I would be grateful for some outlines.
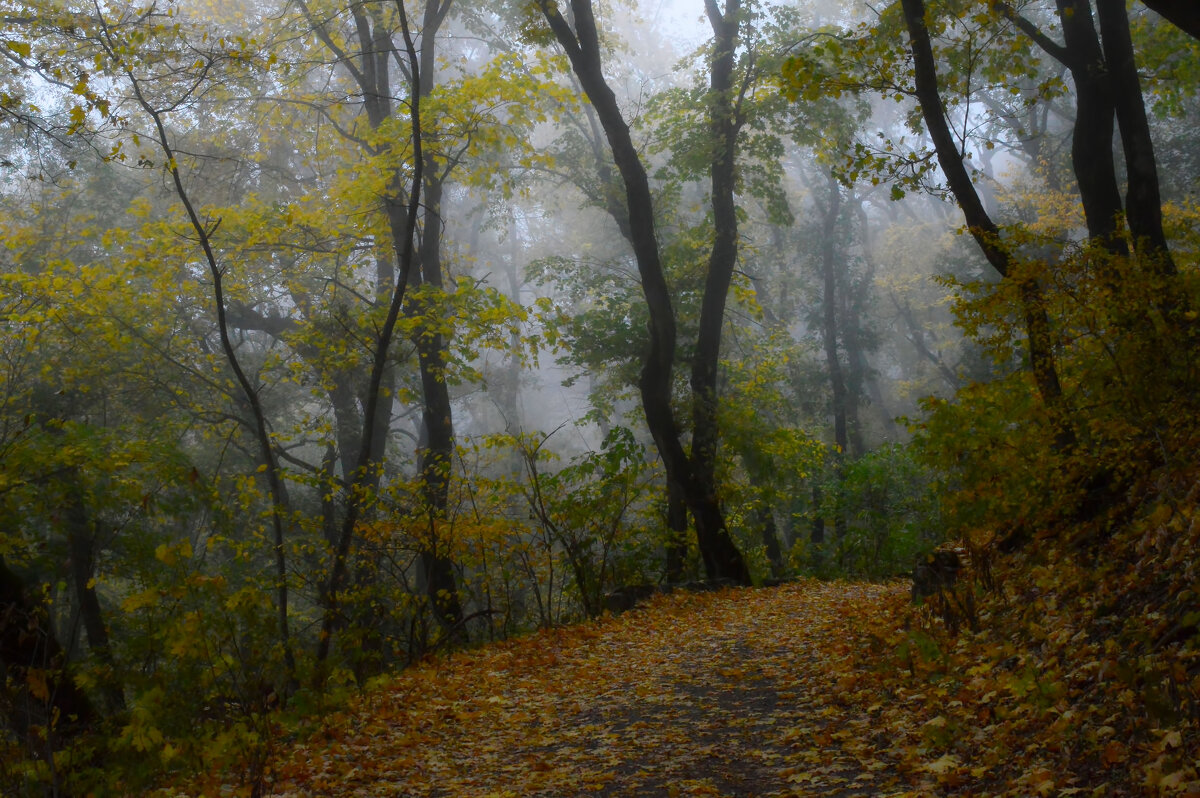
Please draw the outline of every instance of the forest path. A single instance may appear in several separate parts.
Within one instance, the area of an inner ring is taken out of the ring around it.
[[[870,704],[869,678],[861,665],[886,654],[890,608],[907,600],[905,586],[804,582],[776,588],[660,597],[649,606],[602,622],[546,632],[468,652],[405,673],[343,715],[327,718],[322,734],[280,755],[272,786],[274,795],[385,796],[865,796],[905,794],[900,766],[889,755],[889,734],[871,718],[883,704]]]

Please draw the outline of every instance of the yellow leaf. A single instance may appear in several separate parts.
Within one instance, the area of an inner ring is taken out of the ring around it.
[[[946,754],[933,762],[927,763],[924,767],[925,770],[939,776],[944,775],[957,769],[960,765],[959,760],[954,755]]]
[[[1182,783],[1185,776],[1184,771],[1176,771],[1174,773],[1164,776],[1159,780],[1157,785],[1159,788],[1172,789],[1179,788]]]
[[[40,701],[48,701],[50,697],[50,693],[46,677],[46,673],[43,669],[31,668],[26,672],[26,681],[31,695],[36,699]]]
[[[122,609],[126,612],[133,612],[144,607],[152,606],[158,602],[162,595],[156,590],[150,589],[141,592],[132,594],[124,599],[121,604]]]

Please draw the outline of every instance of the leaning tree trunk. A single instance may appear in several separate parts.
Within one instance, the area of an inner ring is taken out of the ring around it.
[[[622,197],[621,187],[603,150],[603,133],[593,106],[584,106],[584,113],[587,121],[586,134],[593,156],[599,180],[599,189],[591,198],[605,209],[616,224],[623,237],[632,245],[633,235],[627,206]],[[684,582],[688,556],[688,504],[681,480],[668,478],[666,504],[665,581],[669,584]]]
[[[1059,380],[1049,321],[1040,286],[1035,277],[1016,274],[1014,259],[1002,242],[999,229],[985,209],[967,170],[948,123],[941,101],[931,40],[926,23],[924,0],[901,0],[912,51],[917,99],[940,165],[973,237],[989,263],[1003,278],[1016,280],[1025,323],[1031,368],[1039,394],[1050,415],[1055,434],[1055,445],[1060,450],[1073,449],[1076,439]]]

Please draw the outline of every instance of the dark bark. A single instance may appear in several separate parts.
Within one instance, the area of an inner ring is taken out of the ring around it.
[[[1104,59],[1094,23],[1090,0],[1056,0],[1066,48],[1065,66],[1070,70],[1076,89],[1076,118],[1072,134],[1072,160],[1090,236],[1113,254],[1127,254],[1127,248],[1120,234],[1119,220],[1122,212],[1122,204],[1112,151],[1115,110],[1110,73]]]
[[[99,720],[99,715],[84,692],[78,688],[66,669],[66,654],[54,633],[44,599],[28,589],[20,577],[6,566],[4,559],[0,556],[0,670],[5,672],[16,693],[12,698],[12,708],[6,719],[13,733],[27,742],[39,757],[49,757],[67,739],[86,729]]]
[[[1125,201],[1126,220],[1133,238],[1134,246],[1150,269],[1164,275],[1173,275],[1176,270],[1162,225],[1161,198],[1156,159],[1136,65],[1125,0],[1097,0],[1097,11],[1122,143],[1127,173],[1127,191]]]
[[[742,98],[734,84],[735,54],[739,36],[741,0],[727,0],[723,14],[714,0],[705,0],[705,9],[714,33],[714,59],[711,67],[708,103],[710,144],[715,148],[711,158],[710,175],[714,238],[708,263],[691,374],[693,420],[690,458],[693,476],[692,490],[698,492],[693,509],[699,546],[709,580],[728,579],[748,583],[748,570],[726,527],[720,508],[715,474],[719,442],[718,405],[718,371],[725,307],[738,255],[738,223],[735,199],[737,140],[741,123],[738,107]]]
[[[421,556],[427,579],[428,594],[440,622],[447,628],[454,628],[462,618],[451,560],[439,548],[437,524],[445,516],[454,448],[454,432],[451,401],[446,380],[446,341],[440,333],[418,326],[414,336],[423,396],[423,438],[419,453],[421,486],[428,524]],[[419,257],[424,283],[440,287],[441,275],[439,245],[441,220],[438,211],[442,187],[440,181],[426,181],[425,221]],[[414,306],[409,312],[420,313],[422,309]]]
[[[1143,0],[1144,5],[1150,8],[1194,38],[1200,39],[1200,4],[1193,0]]]
[[[382,415],[378,406],[385,400],[383,387],[389,364],[389,352],[415,260],[416,221],[419,210],[425,160],[422,147],[419,82],[420,66],[403,2],[396,2],[411,79],[409,109],[413,164],[413,173],[406,204],[397,194],[384,198],[384,207],[391,227],[392,243],[400,273],[392,290],[386,317],[373,346],[372,367],[365,394],[362,441],[354,468],[347,476],[347,505],[334,550],[330,575],[321,590],[322,621],[316,654],[318,683],[324,680],[324,667],[331,649],[333,635],[341,618],[341,594],[344,589],[355,530],[364,508],[368,486],[382,452],[375,451],[376,429]],[[318,26],[318,35],[327,40],[324,30]]]
[[[836,241],[837,225],[841,210],[841,189],[836,179],[831,174],[828,178],[828,203],[823,210],[821,258],[823,293],[822,301],[823,313],[822,333],[827,369],[830,381],[832,408],[834,419],[834,438],[837,451],[835,458],[839,463],[848,449],[847,403],[848,395],[843,367],[838,351],[837,272],[838,263]]]
[[[446,514],[455,442],[451,400],[446,379],[447,341],[440,332],[419,325],[414,335],[424,403],[423,412],[424,444],[419,453],[423,496],[427,517],[427,527],[420,554],[428,597],[436,617],[444,629],[459,633],[463,615],[452,561],[439,538],[439,527]],[[444,284],[441,248],[443,229],[441,212],[445,174],[439,170],[431,152],[427,152],[424,173],[424,209],[421,242],[418,252],[419,282],[442,291]],[[433,92],[437,32],[450,7],[450,1],[431,0],[426,4],[421,37],[421,67],[420,92],[426,97]],[[419,314],[422,309],[414,306],[413,311]]]
[[[592,198],[606,210],[615,223],[623,237],[632,245],[633,235],[627,207],[621,193],[619,182],[613,175],[610,162],[602,150],[604,136],[592,106],[586,104],[583,108],[587,123],[587,140],[591,148],[599,179],[601,195]],[[667,535],[664,558],[666,583],[672,584],[684,582],[688,555],[688,505],[682,483],[677,479],[667,479],[666,518]],[[608,434],[607,420],[601,420],[602,437]]]
[[[1055,0],[1065,44],[1057,43],[1005,2],[998,6],[1008,18],[1047,53],[1068,69],[1075,85],[1076,117],[1072,132],[1072,162],[1090,238],[1114,255],[1126,255],[1128,250],[1120,231],[1122,200],[1112,150],[1116,108],[1109,71],[1095,26],[1090,0]]]
[[[637,262],[643,291],[650,315],[648,347],[639,384],[648,425],[668,472],[668,479],[686,480],[686,462],[670,402],[672,373],[677,333],[674,312],[659,254],[649,182],[615,97],[603,76],[599,42],[590,4],[587,0],[572,0],[575,22],[575,32],[550,2],[542,2],[541,9],[552,30],[570,58],[574,71],[600,120],[625,187],[630,242]]]
[[[1002,277],[1019,280],[1019,293],[1024,316],[1031,367],[1039,393],[1050,414],[1055,431],[1056,445],[1061,449],[1071,448],[1076,440],[1063,398],[1054,355],[1049,320],[1036,278],[1014,274],[1016,264],[1011,253],[1001,239],[998,227],[987,213],[968,173],[947,121],[940,97],[935,61],[926,21],[924,0],[901,0],[912,49],[916,93],[929,134],[934,143],[939,164],[964,215],[968,228],[988,261]],[[1111,165],[1111,153],[1104,160]],[[1090,27],[1090,8],[1087,21]],[[1109,117],[1111,138],[1111,112]]]
[[[111,650],[108,629],[94,584],[95,570],[95,525],[88,513],[81,484],[76,475],[65,487],[64,523],[68,546],[72,587],[78,601],[80,615],[92,655],[103,668],[102,692],[109,712],[121,712],[125,707],[123,689],[117,680],[115,664]]]
[[[730,538],[717,499],[692,472],[692,465],[682,446],[672,404],[672,379],[677,333],[674,311],[659,252],[649,181],[615,97],[603,74],[600,43],[590,0],[571,0],[574,31],[550,0],[541,0],[540,8],[551,29],[569,57],[574,72],[597,115],[625,187],[630,236],[650,317],[648,347],[638,385],[648,426],[664,464],[668,481],[676,481],[682,488],[697,528],[697,537],[708,578],[748,583],[750,578],[745,563]]]
[[[674,481],[669,481],[667,487],[667,528],[668,538],[666,546],[666,566],[665,581],[670,584],[685,582],[685,572],[688,552],[687,537],[688,512],[687,503],[681,486]]]

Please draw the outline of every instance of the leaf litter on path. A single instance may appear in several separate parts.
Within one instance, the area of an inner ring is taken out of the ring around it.
[[[906,600],[905,586],[806,581],[770,589],[674,594],[657,598],[649,607],[598,622],[555,630],[466,652],[404,672],[346,712],[328,719],[321,733],[281,754],[270,787],[275,795],[384,796],[866,796],[907,794],[886,729],[874,728],[862,691],[870,680],[855,669],[862,653],[892,634],[890,609]]]

